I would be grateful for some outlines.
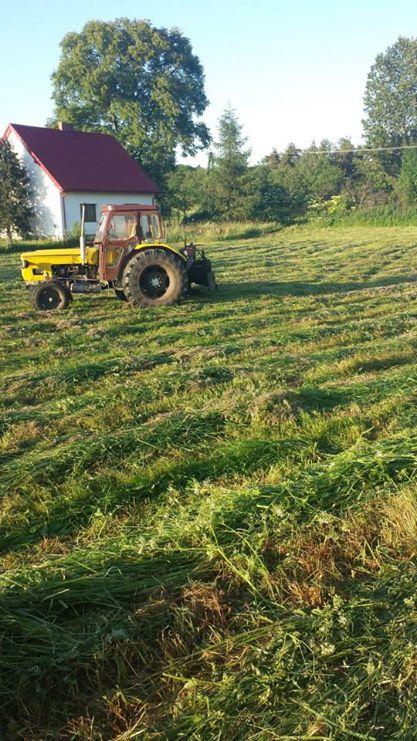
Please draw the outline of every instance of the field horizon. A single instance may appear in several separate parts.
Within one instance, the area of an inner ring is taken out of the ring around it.
[[[1,310],[0,413],[0,736],[11,739],[228,739],[414,739],[417,735],[415,688],[417,676],[417,355],[417,227],[319,227],[307,224],[247,238],[217,238],[204,245],[215,269],[219,290],[213,294],[197,288],[178,306],[136,311],[109,294],[75,298],[67,313],[35,313],[29,305],[15,252],[0,255]]]

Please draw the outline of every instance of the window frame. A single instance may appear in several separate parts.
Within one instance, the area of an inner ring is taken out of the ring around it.
[[[108,228],[108,241],[109,245],[116,244],[122,242],[127,242],[134,239],[136,240],[137,238],[138,220],[136,211],[130,211],[123,213],[109,214]],[[134,219],[135,223],[135,233],[133,234],[122,236],[111,236],[110,229],[110,224],[113,219],[123,219],[127,222],[130,217]]]
[[[80,219],[82,219],[82,207],[84,206],[85,210],[85,214],[84,223],[89,224],[93,223],[97,224],[97,204],[95,203],[82,203],[84,204],[80,204]],[[94,219],[92,219],[88,218],[88,209],[94,209]]]

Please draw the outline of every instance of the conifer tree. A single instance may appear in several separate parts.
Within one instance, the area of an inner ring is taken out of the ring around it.
[[[10,145],[8,141],[0,141],[0,232],[5,232],[11,243],[14,232],[20,236],[26,236],[30,231],[30,226],[33,215],[33,210],[30,204],[30,192],[28,176],[18,157]]]
[[[246,195],[246,177],[250,150],[244,148],[248,139],[242,136],[242,127],[234,110],[229,107],[224,112],[220,118],[218,128],[218,140],[215,145],[217,151],[214,169],[216,189],[217,210],[222,217],[228,220],[245,218],[245,210],[243,201]]]

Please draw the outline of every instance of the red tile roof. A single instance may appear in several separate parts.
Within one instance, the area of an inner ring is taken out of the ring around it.
[[[113,136],[97,133],[89,133],[70,130],[62,130],[14,124],[10,124],[5,133],[5,138],[9,135],[11,128],[15,131],[39,165],[48,173],[63,192],[84,191],[139,193],[158,193],[158,187]]]

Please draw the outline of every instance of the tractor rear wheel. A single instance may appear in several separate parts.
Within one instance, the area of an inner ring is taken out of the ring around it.
[[[161,249],[148,249],[137,253],[130,260],[125,268],[122,281],[123,290],[129,303],[133,306],[149,307],[175,304],[186,292],[188,283],[186,265],[180,257]]]
[[[63,310],[67,308],[72,298],[71,294],[67,287],[58,283],[50,282],[40,282],[30,293],[30,299],[33,306],[36,310],[41,311]]]

